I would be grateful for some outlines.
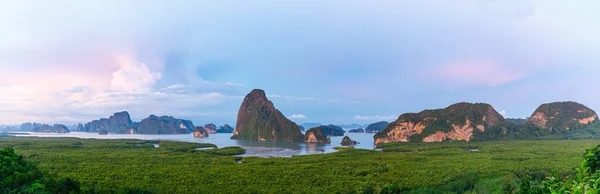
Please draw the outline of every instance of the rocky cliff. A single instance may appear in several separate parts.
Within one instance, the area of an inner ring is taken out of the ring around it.
[[[141,122],[134,125],[137,129],[135,133],[142,134],[188,134],[194,130],[194,126],[192,122],[188,120],[178,119],[171,116],[164,116],[158,117],[154,115],[150,115],[150,116],[142,120]]]
[[[304,137],[298,125],[285,117],[280,111],[276,109],[271,101],[267,99],[267,97],[264,91],[259,89],[255,89],[246,96],[240,107],[238,114],[236,126],[232,139],[237,139],[258,141],[267,142],[304,142]]]
[[[210,134],[216,134],[217,132],[217,128],[215,124],[209,123],[211,124],[208,124],[204,125],[204,129]]]
[[[385,129],[374,136],[375,144],[397,142],[439,142],[447,140],[458,140],[471,141],[475,136],[476,131],[485,132],[486,128],[506,124],[505,120],[491,105],[482,103],[473,104],[471,103],[458,103],[443,109],[430,110],[426,110],[419,113],[409,113],[403,114],[395,121],[389,124]]]
[[[317,127],[307,130],[304,136],[304,142],[309,143],[330,143],[331,141],[325,134],[323,127],[322,125],[321,127]]]
[[[220,126],[218,130],[217,128],[217,133],[233,133],[235,129],[230,126],[227,124],[223,125],[225,126]]]
[[[68,128],[64,125],[60,124],[55,124],[52,126],[45,124],[43,124],[32,129],[32,132],[45,133],[68,133],[70,132]]]
[[[598,116],[595,111],[583,105],[576,102],[555,102],[551,103],[543,104],[539,106],[527,121],[527,124],[531,124],[540,127],[544,129],[548,129],[554,132],[561,131],[567,131],[582,128],[593,122],[598,121]]]
[[[193,136],[198,138],[202,138],[209,137],[209,134],[204,127],[198,126],[194,128]]]
[[[108,118],[102,118],[98,120],[94,120],[85,124],[83,127],[83,132],[98,132],[102,129],[106,130],[109,133],[115,133],[122,134],[129,133],[131,128],[132,121],[128,112],[124,111],[122,112],[118,112],[114,114]]]
[[[379,122],[378,122],[370,124],[365,128],[365,132],[368,133],[378,133],[386,128],[389,124],[389,122],[383,121]]]
[[[84,126],[80,123],[77,125],[77,129],[76,130],[80,132],[84,132],[85,130]]]

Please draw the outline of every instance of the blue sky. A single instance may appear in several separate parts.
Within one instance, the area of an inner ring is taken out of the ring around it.
[[[540,103],[570,100],[583,103],[594,109],[599,108],[597,84],[600,71],[600,27],[597,1],[522,0],[374,1],[335,0],[329,1],[114,1],[26,1],[1,1],[0,12],[0,114],[0,124],[16,124],[27,121],[71,124],[107,116],[117,111],[128,110],[136,121],[153,114],[191,119],[196,125],[210,122],[233,124],[244,95],[254,88],[264,89],[278,109],[297,122],[348,123],[369,123],[381,120],[393,120],[402,113],[444,107],[461,101],[489,103],[508,117],[528,117]]]

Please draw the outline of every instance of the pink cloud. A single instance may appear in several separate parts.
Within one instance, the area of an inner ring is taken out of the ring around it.
[[[503,65],[495,61],[489,60],[465,60],[446,64],[436,67],[433,71],[434,78],[441,83],[453,86],[465,87],[482,86],[498,86],[520,79],[525,75],[515,68],[511,68],[511,66]]]

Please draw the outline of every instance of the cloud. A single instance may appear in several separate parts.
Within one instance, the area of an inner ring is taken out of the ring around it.
[[[304,115],[300,114],[294,114],[288,117],[290,119],[304,119],[308,118]]]
[[[428,77],[436,80],[440,83],[452,86],[466,87],[481,86],[496,86],[505,84],[519,79],[524,77],[523,73],[520,72],[521,69],[516,68],[512,68],[508,65],[503,65],[495,60],[478,60],[469,59],[450,63],[434,67],[432,74]]]
[[[72,83],[67,79],[51,79],[55,77],[64,77],[69,75],[61,74],[44,74],[36,77],[53,80],[55,83],[49,85],[42,81],[20,83],[23,85],[0,86],[0,123],[16,124],[31,121],[49,123],[62,123],[69,124],[88,121],[108,116],[117,111],[127,110],[135,118],[143,118],[150,114],[167,115],[192,118],[205,117],[235,117],[230,113],[236,110],[236,102],[243,98],[242,96],[226,94],[218,91],[219,86],[238,87],[227,83],[205,82],[194,84],[175,84],[156,89],[156,84],[161,78],[162,73],[158,71],[152,71],[145,63],[132,61],[119,62],[119,68],[109,75],[110,85],[91,84],[77,81]],[[212,87],[210,92],[200,89],[210,84]],[[74,78],[78,78],[75,73]]]
[[[385,116],[376,115],[374,116],[366,116],[356,115],[354,118],[354,120],[361,121],[389,121],[393,120],[398,117],[393,115]]]
[[[521,104],[555,100],[587,100],[592,107],[600,104],[592,98],[599,93],[586,87],[572,87],[584,83],[596,83],[600,59],[598,43],[600,27],[596,21],[598,14],[591,2],[577,4],[556,0],[471,1],[458,0],[438,1],[409,0],[401,1],[306,1],[242,4],[229,1],[154,1],[148,2],[108,0],[101,2],[57,0],[53,1],[7,1],[0,6],[0,100],[1,118],[10,123],[25,120],[51,119],[56,115],[71,113],[75,115],[103,115],[116,109],[135,109],[137,115],[153,112],[169,114],[216,113],[207,115],[221,115],[239,108],[239,97],[253,88],[269,88],[268,93],[296,95],[273,97],[283,109],[311,115],[311,119],[325,120],[331,118],[330,122],[349,122],[353,117],[344,114],[354,111],[373,115],[401,110],[419,110],[430,106],[465,100],[480,101],[501,105],[514,115],[528,114],[531,108]],[[115,62],[113,57],[125,55],[138,62]],[[399,98],[415,103],[398,103]]]
[[[146,64],[137,62],[129,61],[125,61],[120,64],[121,68],[112,74],[111,86],[127,92],[136,93],[144,93],[149,92],[152,87],[162,78],[161,73],[154,72],[150,72]]]

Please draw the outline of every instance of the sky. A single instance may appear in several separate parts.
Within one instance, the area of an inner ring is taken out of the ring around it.
[[[237,113],[244,96],[254,88],[263,89],[281,112],[296,123],[313,122],[340,124],[365,124],[383,120],[393,121],[402,113],[446,107],[456,102],[486,102],[509,118],[527,118],[542,103],[558,101],[577,101],[599,111],[600,38],[599,1],[585,0],[574,2],[559,0],[371,0],[319,0],[195,1],[130,0],[78,1],[0,0],[0,124],[18,124],[29,121],[66,124],[83,123],[125,110],[137,121],[151,114],[172,116],[191,120],[197,125],[208,123],[235,124]]]

